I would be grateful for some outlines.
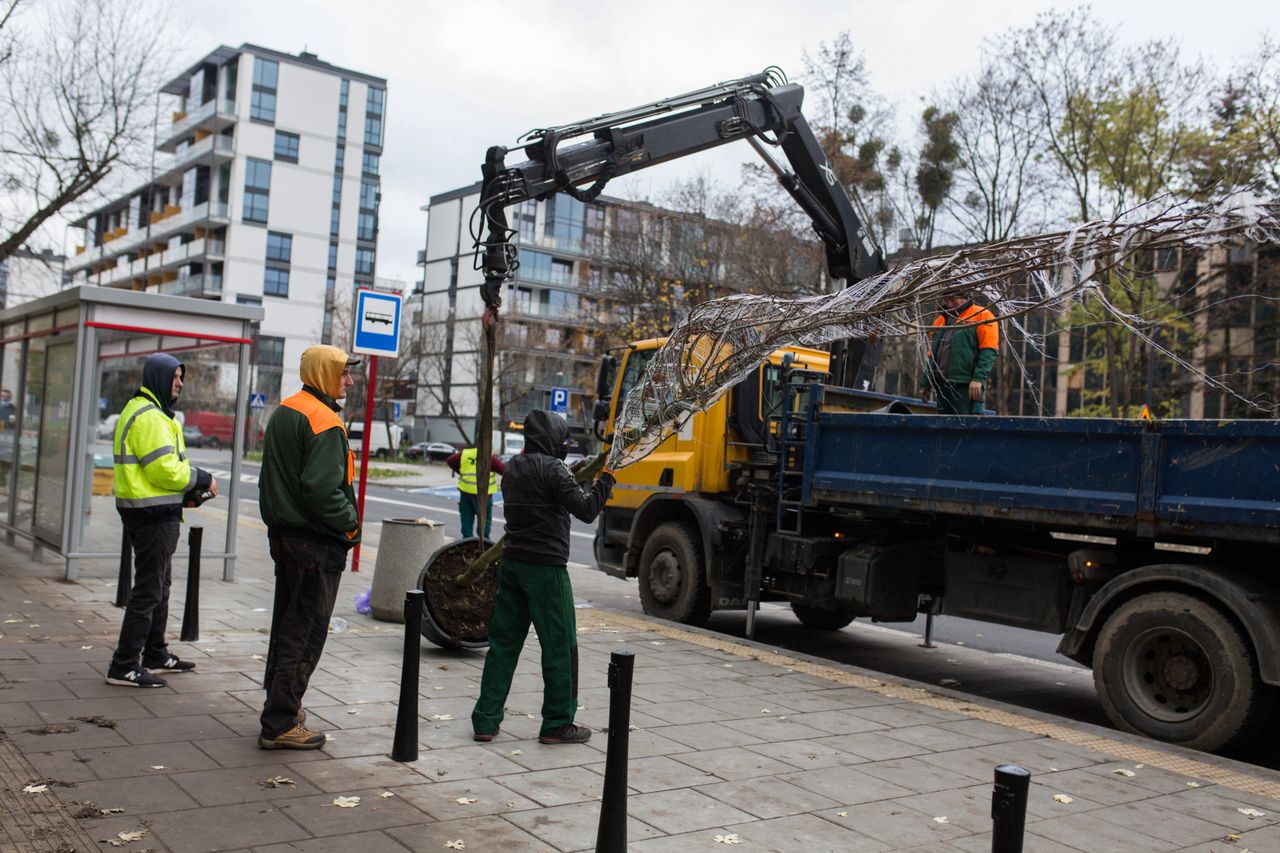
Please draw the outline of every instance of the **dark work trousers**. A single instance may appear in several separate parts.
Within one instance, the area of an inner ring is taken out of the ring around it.
[[[958,382],[942,381],[934,384],[939,415],[940,414],[981,415],[986,411],[982,400],[974,401],[969,400],[969,382]]]
[[[518,660],[532,623],[541,647],[541,666],[544,685],[541,734],[556,732],[574,721],[578,692],[578,655],[573,594],[566,566],[525,563],[503,557],[499,572],[499,587],[489,622],[489,649],[485,657],[479,698],[472,712],[473,731],[484,734],[496,731],[504,717],[504,708]]]
[[[460,491],[459,507],[462,538],[472,538],[478,513],[479,505],[478,495]],[[484,538],[488,539],[491,531],[493,515],[493,493],[489,493],[487,497],[484,532]]]
[[[180,522],[176,520],[140,525],[129,530],[134,558],[134,581],[124,616],[118,644],[112,658],[111,669],[119,671],[133,669],[142,662],[159,662],[168,657],[168,650],[165,637],[172,572],[172,558],[178,543]]]
[[[261,717],[261,735],[272,740],[292,728],[310,679],[322,654],[335,601],[346,562],[347,550],[337,542],[330,544],[286,537],[271,537],[269,541],[276,577],[274,604],[264,686],[267,693]]]

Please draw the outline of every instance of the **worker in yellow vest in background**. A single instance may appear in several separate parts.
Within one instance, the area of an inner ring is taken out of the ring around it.
[[[446,458],[446,463],[459,478],[459,507],[462,538],[472,538],[475,519],[479,511],[479,484],[477,476],[478,462],[478,449],[473,447],[455,453]],[[496,455],[491,455],[490,471],[486,493],[485,525],[483,535],[486,540],[490,537],[493,513],[493,497],[498,489],[498,475],[505,473],[505,466]]]

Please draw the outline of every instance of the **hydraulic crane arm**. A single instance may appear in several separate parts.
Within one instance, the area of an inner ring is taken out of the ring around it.
[[[583,201],[595,199],[610,179],[740,139],[749,140],[778,174],[780,182],[809,216],[825,248],[831,277],[852,281],[880,272],[884,265],[802,113],[803,87],[788,83],[777,69],[760,73],[620,112],[529,133],[520,148],[527,160],[506,166],[507,149],[496,145],[488,151],[483,169],[479,231],[475,234],[477,261],[485,276],[484,299],[494,309],[500,304],[501,284],[512,277],[518,264],[504,208],[529,199],[542,200],[562,191]],[[792,168],[788,172],[768,155],[761,142],[779,146]]]

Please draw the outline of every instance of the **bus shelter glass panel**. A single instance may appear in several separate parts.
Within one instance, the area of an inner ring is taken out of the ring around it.
[[[63,522],[66,511],[68,466],[70,449],[72,400],[74,391],[76,341],[74,336],[59,335],[50,339],[45,351],[44,365],[42,415],[39,430],[39,452],[36,479],[34,514],[32,532],[42,540],[60,549],[63,545]]]
[[[38,461],[37,457],[40,426],[44,405],[45,356],[49,339],[46,335],[29,339],[26,343],[26,358],[24,368],[24,389],[19,424],[16,453],[17,483],[14,498],[14,526],[21,531],[30,531],[33,520]]]
[[[239,345],[166,335],[161,338],[114,330],[98,331],[99,352],[94,404],[99,415],[95,426],[90,427],[87,461],[91,459],[87,509],[81,520],[81,548],[87,552],[105,552],[120,548],[120,523],[112,491],[113,470],[111,466],[114,436],[121,410],[137,392],[142,382],[143,365],[148,355],[158,351],[168,352],[185,365],[185,383],[178,400],[173,403],[176,419],[181,422],[188,455],[193,464],[211,472],[218,480],[223,494],[227,494],[226,479],[232,467],[231,449],[235,436],[235,405],[239,374]],[[226,511],[225,499],[212,501],[206,508],[184,511],[186,523],[221,527]],[[210,543],[212,534],[206,530],[205,542]]]
[[[17,409],[17,394],[21,388],[23,342],[19,339],[0,346],[0,520],[7,520],[11,502],[15,470],[16,446],[18,434]],[[22,324],[16,324],[20,333]]]

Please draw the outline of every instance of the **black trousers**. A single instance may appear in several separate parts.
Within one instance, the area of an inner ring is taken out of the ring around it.
[[[134,557],[134,579],[129,601],[126,607],[119,640],[110,665],[114,670],[127,670],[138,666],[141,660],[144,664],[162,661],[169,655],[165,638],[169,596],[172,579],[172,558],[178,543],[180,522],[175,520],[147,524],[129,529]]]
[[[311,676],[318,664],[327,638],[328,628],[346,562],[347,550],[339,543],[330,544],[285,537],[270,537],[270,552],[275,565],[276,584],[269,646],[264,683],[267,694],[261,717],[261,733],[264,738],[273,739],[293,727]]]

